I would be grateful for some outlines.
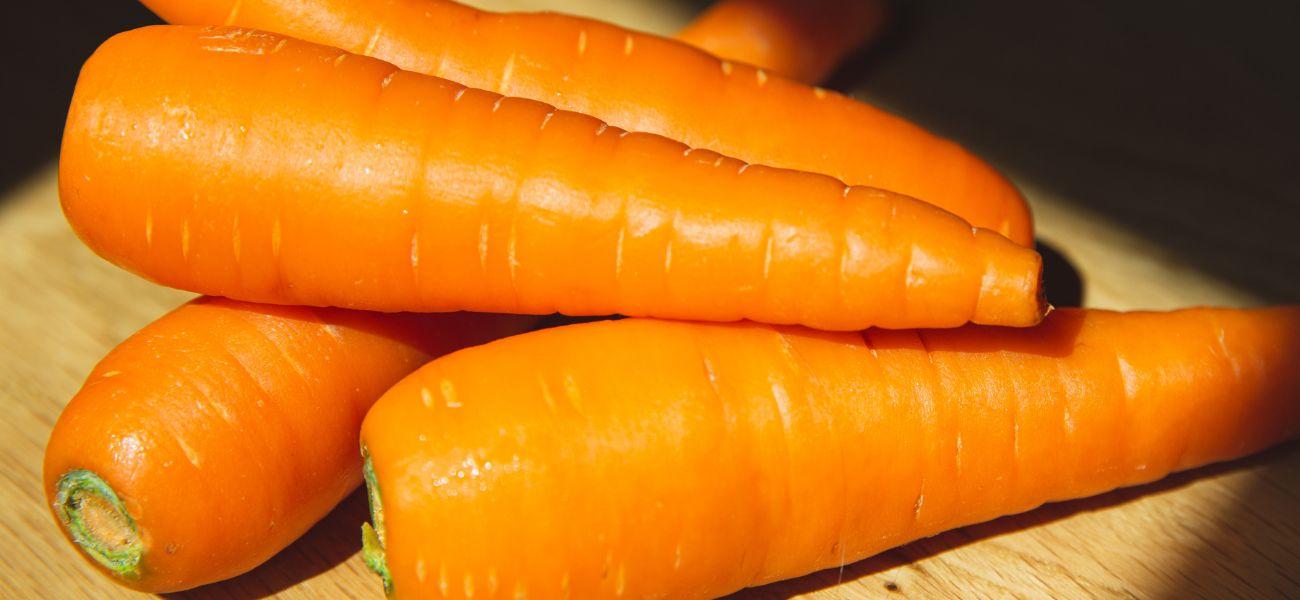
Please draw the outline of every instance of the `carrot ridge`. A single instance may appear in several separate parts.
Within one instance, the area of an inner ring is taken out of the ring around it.
[[[750,320],[844,331],[870,327],[954,327],[968,322],[1021,327],[1038,323],[1041,259],[1036,252],[911,197],[815,174],[747,163],[650,133],[629,133],[591,117],[406,71],[373,59],[252,29],[156,26],[119,34],[103,44],[82,70],[69,114],[60,160],[60,196],[67,221],[95,253],[157,283],[200,293],[271,304],[329,306],[389,312],[469,310],[531,314],[603,315],[610,314],[710,321]]]
[[[1166,313],[1060,309],[1035,330],[984,327],[832,333],[791,327],[631,319],[574,325],[524,334],[440,357],[393,386],[371,409],[361,430],[383,500],[383,557],[396,597],[435,597],[447,583],[497,581],[501,588],[543,597],[710,597],[855,561],[932,534],[1057,502],[1153,481],[1174,472],[1250,454],[1300,435],[1300,306],[1246,310],[1192,308]]]
[[[170,23],[189,25],[227,24],[270,31],[384,60],[406,70],[442,77],[474,88],[546,102],[565,110],[587,114],[624,129],[653,133],[749,162],[825,174],[847,182],[892,190],[942,207],[979,226],[994,230],[1027,247],[1033,247],[1033,217],[1023,196],[1009,179],[961,146],[890,113],[839,94],[782,77],[780,71],[810,80],[819,77],[806,67],[825,68],[883,22],[882,0],[828,0],[823,3],[837,18],[809,17],[808,1],[732,0],[716,5],[675,40],[634,31],[599,21],[554,13],[488,12],[447,0],[393,0],[385,2],[357,2],[353,0],[240,0],[242,8],[232,12],[232,0],[143,0],[145,4]],[[752,65],[725,58],[727,54],[760,64]],[[804,64],[794,73],[779,64]],[[762,38],[785,40],[769,48]],[[691,42],[724,56],[720,58],[697,48]]]

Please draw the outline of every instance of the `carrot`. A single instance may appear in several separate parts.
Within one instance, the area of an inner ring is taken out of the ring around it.
[[[488,13],[445,0],[388,0],[380,3],[351,0],[143,0],[146,5],[171,23],[200,25],[228,24],[272,31],[382,59],[404,69],[450,79],[473,88],[546,102],[565,110],[592,115],[616,127],[661,135],[752,163],[823,173],[852,184],[883,188],[925,200],[1029,247],[1033,242],[1031,216],[1022,196],[1006,178],[964,149],[896,116],[833,92],[793,82],[746,65],[720,60],[686,44],[583,18],[557,14]]]
[[[710,597],[847,563],[927,535],[1060,501],[1156,480],[1174,471],[1242,456],[1294,437],[1300,429],[1300,307],[1254,310],[1197,309],[1166,313],[1057,310],[1039,328],[831,333],[748,324],[725,325],[637,320],[592,323],[531,333],[451,354],[418,370],[384,395],[365,418],[362,437],[375,526],[365,528],[366,559],[399,597]]]
[[[176,309],[122,343],[98,364],[57,421],[46,450],[43,480],[47,499],[64,532],[86,558],[119,583],[147,592],[176,591],[231,577],[255,567],[292,542],[361,483],[361,468],[355,449],[363,414],[385,389],[433,356],[523,329],[522,318],[466,314],[427,316],[370,314],[332,309],[260,306],[203,297]]]
[[[959,325],[965,322],[1030,326],[1042,317],[1038,254],[912,198],[868,188],[849,187],[828,177],[750,165],[649,134],[629,134],[588,117],[403,71],[380,61],[252,30],[157,26],[120,34],[104,44],[83,68],[64,132],[59,191],[66,216],[83,240],[102,257],[168,286],[249,301],[382,310],[643,315],[708,320],[749,319],[833,329]]]
[[[678,39],[724,59],[750,64],[797,81],[816,82],[828,77],[842,58],[879,32],[885,22],[886,0],[719,0],[677,35]]]

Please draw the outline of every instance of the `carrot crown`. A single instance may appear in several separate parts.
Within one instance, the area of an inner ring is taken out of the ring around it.
[[[363,464],[363,475],[367,491],[367,495],[373,523],[362,523],[363,560],[367,567],[381,577],[386,595],[392,596],[392,582],[385,557],[383,511],[380,494],[371,459],[367,450],[363,444],[362,448]]]
[[[113,489],[99,476],[89,470],[79,469],[68,472],[57,481],[54,508],[57,517],[76,545],[88,556],[116,576],[130,580],[138,579],[140,575],[140,563],[144,548],[136,524]]]

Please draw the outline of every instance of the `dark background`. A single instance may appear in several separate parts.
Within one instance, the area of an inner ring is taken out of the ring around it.
[[[1226,3],[1110,0],[1077,2],[927,0],[895,2],[900,17],[884,46],[847,67],[836,83],[863,87],[873,99],[963,143],[1013,175],[1081,205],[1164,246],[1188,265],[1243,288],[1264,302],[1300,302],[1300,210],[1300,34],[1300,2],[1256,2]]]
[[[55,159],[67,108],[80,66],[99,44],[113,33],[143,25],[161,22],[135,0],[37,0],[30,2],[18,2],[6,7],[12,11],[6,21],[6,31],[0,36],[4,89],[0,96],[4,125],[3,143],[0,147],[0,199],[14,185],[34,171]]]

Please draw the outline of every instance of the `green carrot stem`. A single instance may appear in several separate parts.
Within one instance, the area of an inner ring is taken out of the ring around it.
[[[385,533],[380,492],[374,472],[371,459],[364,445],[362,451],[363,459],[363,473],[373,525],[364,522],[362,526],[362,552],[363,560],[367,567],[381,577],[386,595],[392,595],[392,581],[385,557]]]
[[[144,549],[136,524],[113,489],[96,474],[88,470],[77,469],[64,474],[57,482],[54,509],[62,526],[67,530],[73,541],[85,554],[107,569],[112,574],[125,579],[137,579],[140,575],[140,564]]]

